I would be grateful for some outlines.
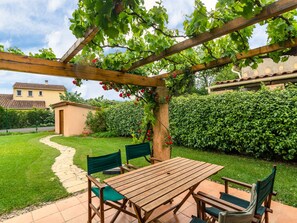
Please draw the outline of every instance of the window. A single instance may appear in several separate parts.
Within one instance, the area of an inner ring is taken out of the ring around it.
[[[43,92],[41,91],[39,91],[39,96],[43,96]]]
[[[28,91],[28,96],[31,97],[33,96],[33,92],[32,91]]]
[[[21,96],[22,95],[22,91],[21,90],[17,90],[17,96]]]

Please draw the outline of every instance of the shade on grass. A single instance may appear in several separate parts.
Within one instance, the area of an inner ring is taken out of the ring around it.
[[[173,149],[172,156],[174,157],[178,156],[208,162],[225,166],[225,168],[211,178],[216,181],[222,182],[220,178],[224,176],[240,180],[249,183],[253,183],[260,179],[262,179],[268,175],[271,171],[272,167],[275,163],[266,161],[261,161],[253,158],[200,151],[187,148],[174,146]],[[116,152],[121,148],[123,163],[125,160],[125,144],[132,144],[132,139],[126,138],[103,138],[81,137],[56,137],[51,140],[59,143],[76,148],[76,152],[74,160],[75,164],[86,170],[86,155],[95,156]],[[277,167],[277,172],[276,176],[275,189],[278,193],[277,197],[272,198],[275,200],[280,201],[286,204],[297,207],[297,166],[284,163],[276,163]],[[139,166],[149,165],[144,159],[140,158],[132,163]],[[105,178],[106,176],[99,176]]]
[[[48,133],[37,133],[35,134],[26,134],[18,135],[0,136],[0,214],[8,212],[14,209],[20,209],[31,205],[54,200],[65,196],[68,194],[52,171],[51,167],[55,159],[60,153],[56,150],[40,143],[39,139],[48,135]]]

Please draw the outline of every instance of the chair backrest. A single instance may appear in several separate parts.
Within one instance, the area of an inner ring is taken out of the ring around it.
[[[262,203],[266,200],[268,196],[272,195],[276,172],[276,166],[274,166],[272,170],[272,172],[268,177],[261,181],[257,181],[257,195],[258,193],[257,199],[256,210],[261,207]]]
[[[257,199],[257,195],[256,184],[254,184],[252,185],[251,194],[251,199],[250,204],[247,208],[246,210],[238,212],[230,212],[232,211],[220,212],[219,215],[218,222],[221,223],[251,223],[253,220],[255,214]]]
[[[121,167],[122,165],[120,149],[119,151],[111,154],[100,156],[95,157],[91,157],[87,156],[87,169],[88,175],[99,172],[117,167]]]
[[[129,160],[136,158],[138,158],[144,156],[144,157],[148,155],[150,156],[151,154],[150,143],[148,142],[143,143],[130,145],[127,145],[125,146],[126,150],[126,155],[127,163],[129,163]]]

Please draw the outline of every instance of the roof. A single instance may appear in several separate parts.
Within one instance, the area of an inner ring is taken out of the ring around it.
[[[27,101],[13,100],[13,95],[11,94],[0,94],[0,106],[9,109],[17,109],[19,110],[24,109],[24,110],[36,108],[40,109],[44,109],[46,108],[45,103],[45,101]]]
[[[0,94],[0,106],[6,108],[7,108],[13,99],[13,94]]]
[[[216,82],[214,86],[209,87],[210,89],[223,88],[223,87],[226,88],[233,86],[245,86],[243,85],[259,82],[259,83],[263,82],[279,80],[287,80],[292,79],[297,77],[297,70],[292,70],[294,71],[288,72],[278,73],[262,75],[255,76],[251,77],[247,77],[238,79]]]
[[[29,89],[46,90],[51,90],[64,91],[67,89],[62,85],[57,85],[41,84],[27,83],[23,83],[17,82],[13,85],[13,88],[25,89]]]
[[[71,105],[72,106],[85,108],[93,110],[98,110],[101,108],[85,104],[78,103],[67,101],[63,101],[61,102],[57,102],[59,103],[52,104],[52,108],[54,109],[55,108]]]

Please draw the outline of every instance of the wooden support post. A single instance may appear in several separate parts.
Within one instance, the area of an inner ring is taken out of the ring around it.
[[[157,87],[157,93],[159,97],[159,99],[157,108],[154,112],[156,119],[155,125],[153,127],[154,134],[153,139],[153,152],[154,152],[153,156],[158,159],[162,160],[166,160],[170,159],[170,147],[166,145],[165,144],[165,139],[168,135],[169,125],[169,106],[165,99],[168,94],[168,89],[165,87]]]

